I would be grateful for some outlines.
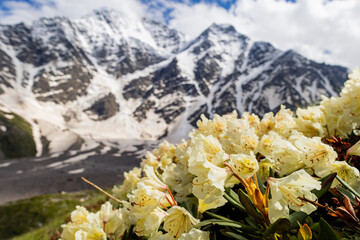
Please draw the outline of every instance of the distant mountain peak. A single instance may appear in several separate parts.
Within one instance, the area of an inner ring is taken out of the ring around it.
[[[292,51],[283,52],[266,42],[255,42],[228,24],[212,24],[197,37],[187,42],[183,34],[153,19],[132,17],[131,13],[125,13],[107,7],[92,12],[82,18],[74,20],[60,17],[41,19],[28,26],[24,24],[12,25],[0,25],[0,104],[23,117],[33,124],[38,147],[53,146],[65,136],[72,136],[74,141],[81,147],[94,142],[105,142],[109,139],[156,139],[162,137],[170,139],[185,137],[202,113],[210,117],[215,113],[224,114],[236,110],[240,113],[250,111],[260,115],[269,111],[277,111],[282,103],[291,108],[311,104],[319,100],[321,95],[329,96],[336,95],[347,75],[347,68],[316,63]],[[56,130],[59,136],[49,136],[48,129],[50,125]],[[45,139],[54,143],[47,145]],[[48,149],[49,153],[57,149]]]

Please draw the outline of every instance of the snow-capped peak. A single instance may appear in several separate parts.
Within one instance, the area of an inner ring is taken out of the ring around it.
[[[71,139],[72,147],[82,147],[93,142],[115,142],[120,139],[154,139],[167,137],[172,139],[184,137],[202,114],[210,115],[214,113],[224,114],[236,110],[240,112],[251,111],[261,114],[268,111],[275,111],[283,104],[292,107],[309,104],[319,100],[321,95],[333,96],[346,77],[347,69],[341,67],[315,63],[291,51],[285,52],[275,49],[270,43],[256,42],[236,31],[233,26],[225,24],[213,24],[193,40],[185,44],[184,35],[152,19],[141,19],[130,13],[103,7],[75,21],[64,18],[43,18],[29,26],[22,24],[16,25],[0,26],[0,104],[21,115],[31,123],[39,146],[41,137],[54,143],[48,146],[55,146],[66,138]],[[53,149],[44,149],[44,153],[57,151]],[[55,129],[56,134],[50,134],[48,129]]]

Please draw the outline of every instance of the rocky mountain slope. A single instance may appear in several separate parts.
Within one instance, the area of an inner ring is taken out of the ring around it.
[[[248,111],[261,115],[268,111],[275,111],[283,104],[291,108],[311,104],[319,100],[321,95],[329,96],[336,95],[346,78],[348,70],[344,67],[328,65],[312,61],[293,51],[281,51],[273,47],[270,43],[253,41],[248,37],[239,33],[230,25],[212,25],[197,37],[189,41],[179,32],[151,19],[140,19],[125,13],[105,8],[93,12],[77,20],[71,20],[62,17],[50,18],[43,18],[30,24],[0,25],[0,104],[4,110],[18,114],[31,123],[38,156],[69,150],[82,150],[94,148],[100,144],[116,147],[119,140],[130,139],[154,140],[160,138],[179,141],[180,137],[185,137],[202,113],[210,117],[215,113],[223,114],[236,110],[240,113]]]

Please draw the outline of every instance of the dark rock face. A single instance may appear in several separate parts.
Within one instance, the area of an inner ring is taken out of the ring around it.
[[[12,61],[10,56],[8,56],[5,52],[0,49],[0,94],[3,93],[2,87],[4,86],[10,88],[12,88],[12,82],[13,84],[16,80],[16,72],[15,67]]]
[[[101,98],[94,103],[90,108],[85,111],[93,113],[90,117],[95,120],[105,120],[115,115],[120,109],[119,110],[119,105],[116,101],[116,100],[115,96],[111,93],[110,93],[104,97]]]
[[[340,89],[339,85],[343,82],[338,79],[346,79],[347,75],[347,69],[340,67],[336,67],[316,63],[307,59],[292,51],[287,51],[272,63],[268,71],[265,71],[256,78],[243,85],[244,98],[245,105],[250,106],[249,111],[257,113],[261,115],[270,110],[277,111],[280,107],[280,103],[294,110],[298,107],[304,107],[320,101],[320,95],[331,96],[337,93],[336,88]],[[331,72],[337,68],[337,76],[327,74]],[[272,104],[270,99],[277,99],[277,103]],[[253,89],[256,89],[255,93]]]
[[[137,70],[142,70],[148,66],[158,63],[165,59],[160,57],[153,53],[151,48],[144,46],[137,48],[133,48],[129,46],[125,41],[120,47],[119,45],[116,54],[117,60],[111,62],[107,61],[108,55],[104,53],[104,57],[100,58],[101,65],[105,66],[108,73],[114,75],[117,79],[124,75],[131,73],[133,73]],[[141,46],[141,42],[137,45]],[[103,50],[104,52],[107,50]]]
[[[210,90],[208,86],[214,85],[213,84],[219,80],[219,76],[221,69],[217,62],[208,54],[198,61],[195,72],[195,77],[198,82],[201,91],[203,95],[208,96]]]
[[[155,102],[147,99],[143,102],[142,103],[134,112],[134,116],[137,121],[140,122],[146,118],[146,113],[150,110],[155,106]]]
[[[77,99],[77,97],[87,95],[87,87],[90,83],[93,76],[88,70],[85,66],[75,66],[77,65],[58,69],[56,72],[51,71],[49,72],[42,71],[35,77],[35,81],[33,87],[33,93],[38,94],[37,99],[41,101],[52,101],[56,103],[65,103],[69,101],[73,101]]]
[[[160,69],[150,76],[146,78],[140,78],[132,81],[124,87],[124,93],[123,95],[125,99],[135,98],[139,98],[143,99],[143,103],[134,111],[134,117],[140,122],[146,118],[146,112],[152,110],[168,123],[170,123],[185,110],[185,103],[184,96],[188,95],[193,96],[197,96],[197,91],[194,85],[188,83],[187,79],[181,76],[180,70],[177,64],[177,60],[175,58],[169,65],[164,68]],[[167,99],[166,101],[151,101],[150,98],[161,99],[167,98],[172,95],[171,99]]]

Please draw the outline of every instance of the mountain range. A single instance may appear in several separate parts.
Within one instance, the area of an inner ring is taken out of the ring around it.
[[[267,42],[255,41],[237,31],[233,26],[224,24],[213,24],[196,37],[192,39],[160,22],[145,18],[139,18],[117,10],[102,8],[74,21],[64,17],[42,18],[32,23],[21,23],[13,25],[0,25],[0,146],[3,158],[9,157],[4,148],[4,142],[9,143],[14,135],[20,135],[21,139],[30,134],[34,143],[30,152],[38,156],[74,150],[82,151],[104,145],[114,148],[118,147],[120,141],[166,139],[177,143],[189,133],[202,113],[211,118],[214,113],[225,114],[236,110],[240,114],[247,111],[261,115],[269,111],[277,111],[281,104],[293,109],[315,103],[321,99],[321,95],[332,96],[337,94],[347,77],[348,68],[318,63],[304,57],[292,50],[282,51]],[[14,149],[23,146],[16,142]]]

